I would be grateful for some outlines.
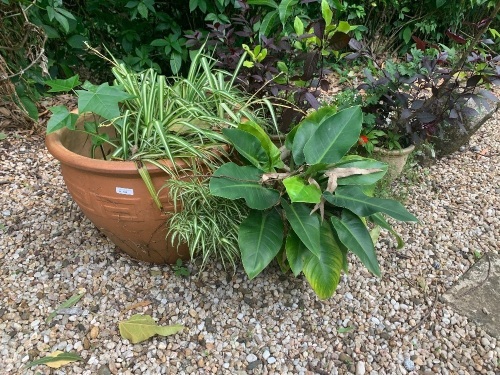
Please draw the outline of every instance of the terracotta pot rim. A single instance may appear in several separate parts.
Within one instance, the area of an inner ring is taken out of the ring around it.
[[[409,154],[415,149],[415,145],[411,145],[405,148],[394,150],[390,150],[383,148],[377,147],[375,146],[373,151],[381,154],[394,156],[405,155]]]
[[[63,128],[45,136],[45,143],[47,148],[51,155],[62,163],[69,166],[80,169],[97,173],[105,171],[113,170],[122,174],[135,175],[138,173],[136,163],[132,161],[107,160],[95,159],[78,154],[66,148],[61,141],[61,137],[64,132],[69,131],[67,128]],[[188,168],[190,165],[180,158],[175,161],[175,166],[182,168]],[[159,168],[149,163],[144,163],[150,172],[161,171]],[[168,168],[173,168],[173,164],[168,160],[156,160]]]

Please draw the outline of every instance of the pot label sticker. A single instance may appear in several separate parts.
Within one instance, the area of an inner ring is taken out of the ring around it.
[[[124,195],[134,195],[134,193],[133,189],[128,188],[116,187],[116,193]]]

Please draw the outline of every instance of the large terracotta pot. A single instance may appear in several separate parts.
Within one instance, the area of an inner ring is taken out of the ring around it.
[[[372,155],[374,159],[382,161],[388,163],[388,168],[387,177],[391,180],[395,179],[402,173],[403,169],[406,164],[409,154],[415,149],[415,145],[411,145],[403,149],[392,150],[376,147],[374,149]]]
[[[166,221],[174,210],[173,203],[169,198],[167,189],[161,190],[159,197],[165,212],[161,212],[152,199],[133,161],[110,161],[93,159],[83,155],[89,155],[90,140],[85,133],[62,129],[46,137],[46,145],[50,153],[61,162],[61,171],[70,194],[86,216],[92,221],[94,225],[122,250],[135,259],[159,264],[174,263],[180,258],[187,259],[190,253],[184,244],[178,247],[172,244],[170,238],[166,238]],[[156,167],[148,165],[148,169],[157,191],[162,187],[168,177],[165,172]],[[181,161],[179,166],[186,167]]]

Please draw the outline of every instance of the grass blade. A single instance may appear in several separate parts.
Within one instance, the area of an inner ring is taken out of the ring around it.
[[[46,322],[47,324],[51,322],[61,309],[69,308],[74,306],[83,296],[85,293],[85,291],[83,291],[79,293],[75,295],[74,295],[67,300],[61,304],[47,317]]]

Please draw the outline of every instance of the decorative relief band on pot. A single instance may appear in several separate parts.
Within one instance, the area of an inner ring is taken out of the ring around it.
[[[144,214],[136,209],[140,203],[140,198],[136,197],[132,198],[126,197],[118,197],[107,194],[101,191],[97,192],[88,191],[77,186],[71,183],[65,182],[73,198],[86,215],[90,213],[101,218],[106,217],[119,221],[141,222],[145,220]]]
[[[116,188],[116,193],[124,195],[128,195],[133,196],[134,194],[134,190],[129,188],[117,187]]]

